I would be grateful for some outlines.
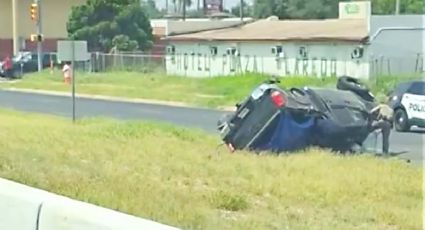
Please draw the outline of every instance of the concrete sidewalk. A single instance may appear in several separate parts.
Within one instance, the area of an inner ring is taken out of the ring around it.
[[[120,102],[135,103],[147,104],[160,105],[164,105],[168,106],[188,108],[199,109],[213,109],[215,108],[200,107],[194,106],[187,103],[172,101],[157,100],[153,99],[131,98],[121,97],[101,95],[86,94],[76,93],[76,98],[92,99],[101,100]],[[70,92],[55,91],[45,90],[32,89],[14,88],[4,88],[0,90],[2,90],[15,92],[32,93],[46,95],[59,96],[68,97],[72,97],[72,93]],[[228,112],[234,111],[234,107],[228,106],[223,106],[214,109],[225,111]]]

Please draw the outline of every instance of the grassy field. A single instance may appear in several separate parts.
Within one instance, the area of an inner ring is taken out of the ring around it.
[[[130,72],[109,72],[105,73],[90,74],[88,73],[78,73],[76,78],[77,92],[81,93],[137,98],[184,102],[191,105],[209,107],[228,106],[232,106],[243,98],[259,83],[265,80],[265,76],[251,74],[231,77],[227,76],[203,79],[178,77],[174,76],[166,76],[163,74],[146,74]],[[59,91],[70,91],[70,87],[63,83],[62,77],[60,72],[57,71],[52,74],[48,72],[38,73],[26,75],[22,80],[17,82],[0,84],[0,87],[11,87],[20,88],[41,89]],[[336,78],[327,78],[323,79],[308,77],[287,77],[282,79],[281,85],[285,87],[316,86],[335,87]],[[390,77],[381,77],[377,81],[367,82],[375,93],[382,94],[393,88],[396,83],[400,81],[400,78]]]
[[[342,157],[318,150],[284,156],[256,155],[243,152],[231,154],[224,150],[217,152],[218,137],[198,131],[182,129],[167,125],[137,121],[117,121],[99,118],[78,121],[74,126],[68,119],[0,110],[0,176],[81,200],[186,229],[345,229],[394,229],[413,230],[422,229],[422,181],[423,169],[395,160],[361,156]]]

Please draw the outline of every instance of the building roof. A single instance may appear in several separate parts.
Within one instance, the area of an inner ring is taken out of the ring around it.
[[[364,19],[337,19],[315,20],[274,20],[264,19],[240,26],[229,28],[212,30],[194,33],[182,34],[164,38],[170,41],[326,41],[330,40],[339,41],[354,41],[358,42],[362,41],[368,37],[367,21]]]

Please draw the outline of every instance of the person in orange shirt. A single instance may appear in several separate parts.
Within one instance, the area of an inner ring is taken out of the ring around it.
[[[69,62],[66,62],[62,69],[64,80],[65,83],[70,84],[72,79],[72,71],[71,67],[72,68]]]

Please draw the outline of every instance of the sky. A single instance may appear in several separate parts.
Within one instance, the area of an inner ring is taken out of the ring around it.
[[[227,9],[229,9],[233,7],[239,3],[241,1],[239,0],[224,0],[224,7]],[[157,7],[161,9],[161,8],[165,8],[165,4],[166,0],[155,0]],[[245,2],[250,3],[254,0],[244,0]],[[191,6],[193,7],[196,7],[196,0],[191,0],[193,1],[195,6]],[[173,0],[169,0],[170,4],[172,1]],[[201,5],[203,1],[201,0]]]

